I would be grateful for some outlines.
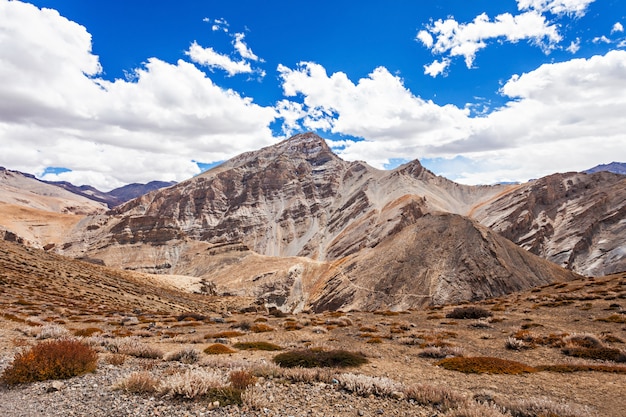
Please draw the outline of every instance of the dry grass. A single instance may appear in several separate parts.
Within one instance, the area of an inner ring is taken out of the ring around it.
[[[140,371],[133,373],[119,381],[113,386],[113,389],[120,390],[130,393],[136,394],[153,393],[158,392],[160,383],[158,379],[153,376],[149,371]]]

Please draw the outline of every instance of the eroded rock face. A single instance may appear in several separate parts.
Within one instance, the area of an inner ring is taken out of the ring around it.
[[[529,253],[485,227],[465,217],[452,214],[427,214],[392,237],[386,239],[374,249],[364,250],[343,260],[339,265],[329,271],[322,290],[310,301],[314,310],[339,309],[371,310],[388,308],[401,309],[485,299],[557,281],[568,281],[577,275]]]
[[[112,245],[136,244],[163,245],[189,239],[215,244],[240,241],[257,253],[269,256],[304,256],[319,260],[334,260],[374,245],[433,210],[461,212],[477,200],[498,192],[501,187],[472,187],[462,186],[436,176],[415,161],[391,171],[377,170],[361,162],[346,162],[337,157],[318,135],[302,134],[273,146],[238,156],[218,167],[190,180],[169,188],[148,194],[115,208],[106,223],[90,233],[78,232],[74,240],[87,242],[72,245],[69,255],[78,256],[76,250],[91,251],[105,241]]]
[[[254,297],[286,311],[347,309],[407,308],[485,298],[575,277],[573,273],[529,253],[526,249],[582,273],[625,269],[624,260],[624,188],[623,178],[606,173],[554,175],[525,185],[464,186],[436,176],[415,161],[391,171],[379,171],[362,162],[347,162],[334,155],[322,138],[312,134],[303,134],[258,151],[243,154],[199,176],[166,189],[155,191],[117,207],[105,215],[92,216],[78,225],[66,243],[54,248],[65,255],[101,260],[108,266],[147,272],[198,277],[210,284],[217,294]],[[493,232],[469,218],[474,218],[500,233]]]
[[[513,192],[504,195],[476,211],[475,216],[482,223],[524,248],[559,265],[586,275],[604,275],[626,270],[626,177],[606,172],[591,174],[575,173],[555,174],[523,185]]]

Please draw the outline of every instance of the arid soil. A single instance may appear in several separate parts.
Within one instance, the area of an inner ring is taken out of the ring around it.
[[[93,335],[82,339],[100,352],[97,372],[56,383],[49,381],[0,388],[0,411],[4,416],[111,415],[212,415],[216,416],[289,415],[361,416],[388,415],[464,415],[433,402],[420,403],[406,396],[409,386],[442,391],[470,402],[457,404],[496,404],[509,410],[519,409],[521,400],[547,403],[553,409],[560,407],[560,416],[622,416],[625,409],[626,366],[618,360],[599,361],[566,356],[564,344],[579,336],[595,340],[603,346],[624,351],[626,338],[626,273],[596,279],[586,278],[543,287],[477,303],[400,311],[302,313],[293,316],[268,311],[250,299],[190,294],[137,282],[134,274],[112,271],[97,274],[85,264],[73,261],[51,265],[42,254],[37,262],[12,245],[4,243],[0,268],[0,368],[7,369],[15,354],[39,342],[43,332],[61,328],[67,337],[92,329]],[[202,398],[191,400],[153,393],[131,393],[113,388],[122,380],[137,371],[145,371],[160,381],[189,369],[213,369],[226,374],[233,369],[245,369],[258,376],[249,398],[241,404],[224,406]],[[364,353],[369,363],[356,368],[304,371],[296,375],[271,364],[277,352],[242,350],[236,343],[261,341],[274,343],[286,351],[305,348],[340,349]],[[573,365],[604,365],[603,371],[558,372],[546,370],[520,374],[465,373],[443,368],[434,356],[447,354],[468,357],[493,357],[517,361],[535,367],[546,365],[568,365],[567,370],[576,370]],[[394,390],[360,394],[347,386],[345,373],[373,377],[377,386],[394,385]],[[139,358],[112,346],[122,346],[128,339],[161,352],[153,358]],[[493,314],[483,319],[462,319],[446,317],[456,308],[473,306]],[[167,359],[182,348],[196,349],[200,355],[191,365]],[[207,355],[203,350],[218,341],[234,350],[228,355]],[[17,257],[21,263],[5,262],[8,257]]]

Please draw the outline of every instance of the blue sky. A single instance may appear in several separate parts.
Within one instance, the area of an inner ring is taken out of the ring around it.
[[[0,0],[0,143],[4,144],[0,165],[37,174],[42,178],[92,184],[104,191],[127,183],[155,180],[185,180],[207,165],[271,144],[299,132],[312,130],[326,138],[340,156],[348,160],[364,160],[377,168],[389,168],[416,158],[435,172],[460,182],[472,184],[527,180],[560,171],[581,170],[614,160],[626,161],[626,3],[616,0],[393,1],[332,1],[304,2],[282,1],[220,1],[78,0],[21,2]]]

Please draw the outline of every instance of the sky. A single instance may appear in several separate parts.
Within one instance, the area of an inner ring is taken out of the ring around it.
[[[557,172],[579,171],[613,161],[626,162],[626,2],[622,0],[396,0],[392,1],[194,0],[163,1],[147,0],[46,0],[16,1],[0,0],[0,166],[34,174],[43,179],[93,185],[103,192],[133,182],[184,180],[235,155],[274,144],[300,132],[313,131],[325,139],[343,160],[362,160],[379,169],[390,169],[416,158],[437,174],[464,184],[523,182]]]

